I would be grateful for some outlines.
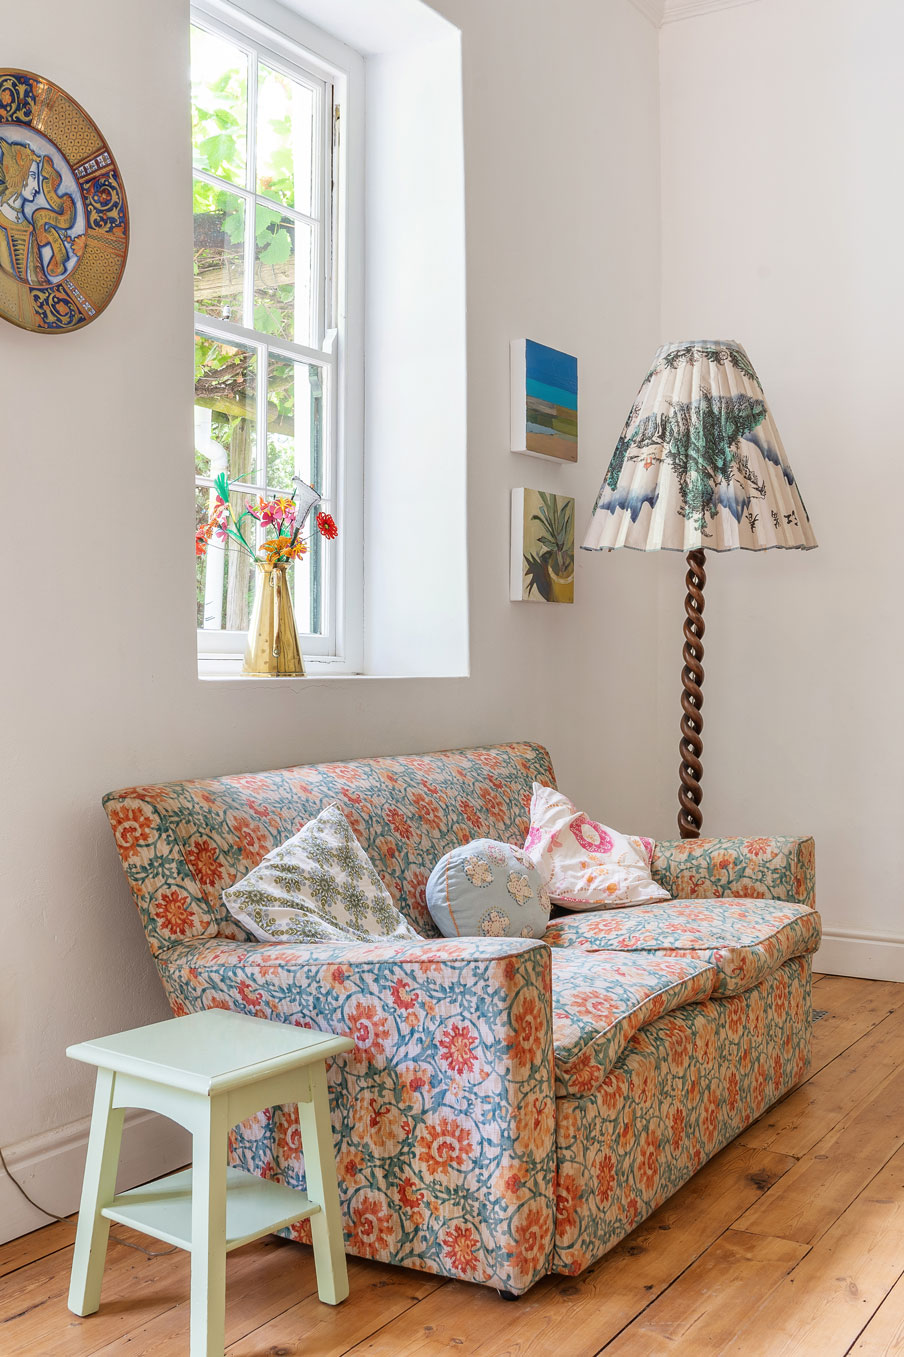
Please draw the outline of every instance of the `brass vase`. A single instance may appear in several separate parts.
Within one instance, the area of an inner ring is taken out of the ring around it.
[[[272,564],[257,562],[259,577],[245,652],[243,674],[275,676],[304,676],[305,672],[295,620],[290,588],[287,576],[288,564],[284,562]]]

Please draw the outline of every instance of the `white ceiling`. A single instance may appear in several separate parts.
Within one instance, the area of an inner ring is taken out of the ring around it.
[[[633,4],[657,26],[718,10],[756,2],[756,0],[632,0]]]

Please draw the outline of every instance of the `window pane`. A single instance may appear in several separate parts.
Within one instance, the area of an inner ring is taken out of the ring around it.
[[[255,229],[255,260],[254,329],[307,345],[315,343],[312,333],[312,296],[311,277],[312,235],[310,227],[258,203],[256,208]]]
[[[193,186],[194,228],[194,284],[195,310],[243,324],[244,246],[244,200],[237,195],[215,188],[203,180],[195,179]]]
[[[222,37],[192,26],[191,33],[192,121],[193,162],[196,167],[234,183],[245,184],[247,157],[247,100],[248,60],[246,54]]]
[[[261,477],[256,468],[256,378],[257,352],[253,347],[220,342],[197,332],[195,346],[195,458],[197,474],[213,478],[225,471],[230,481],[241,479],[247,484],[260,484]]]
[[[258,71],[257,156],[257,192],[307,215],[314,215],[313,153],[315,130],[315,91],[260,63]]]
[[[291,491],[292,477],[297,474],[310,485],[322,490],[323,440],[323,372],[319,367],[289,360],[270,354],[268,366],[267,418],[267,480],[270,487],[284,492]]]
[[[257,569],[248,552],[236,541],[215,530],[211,537],[206,555],[197,557],[197,624],[199,629],[241,631],[249,627],[256,585]],[[212,488],[196,487],[196,527],[201,527],[210,520],[217,494]],[[239,528],[253,549],[256,544],[256,524],[250,517],[240,520]],[[236,516],[240,516],[249,503],[255,502],[254,497],[232,493],[229,501]]]

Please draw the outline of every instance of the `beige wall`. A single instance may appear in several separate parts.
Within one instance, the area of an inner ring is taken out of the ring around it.
[[[762,0],[662,29],[663,337],[732,337],[744,342],[764,384],[821,545],[807,556],[777,553],[761,558],[741,553],[711,561],[707,591],[704,808],[709,832],[814,833],[817,841],[817,894],[829,937],[817,964],[824,969],[904,980],[901,823],[904,818],[904,728],[898,678],[903,657],[898,482],[901,466],[901,318],[904,299],[901,151],[904,99],[899,56],[904,34],[904,10],[897,0]],[[663,580],[660,613],[660,689],[669,694],[678,686],[677,621],[682,591],[677,560],[673,579]]]
[[[7,1146],[76,1121],[89,1111],[89,1076],[62,1056],[65,1043],[162,1018],[165,1006],[100,806],[102,792],[122,784],[531,736],[549,744],[564,788],[625,828],[658,832],[671,821],[653,824],[656,562],[581,556],[573,608],[512,605],[507,598],[509,490],[518,483],[577,493],[580,530],[637,382],[658,337],[659,276],[657,34],[629,2],[442,0],[442,13],[463,27],[468,249],[470,678],[455,680],[326,679],[274,687],[197,681],[194,650],[191,476],[191,299],[187,0],[83,0],[76,17],[61,0],[47,0],[39,16],[21,6],[5,15],[6,59],[49,75],[81,101],[108,135],[124,176],[132,218],[132,250],[121,289],[108,311],[82,333],[43,339],[0,324],[4,459],[14,496],[4,515],[5,601],[2,904],[5,943],[0,954],[0,1144]],[[508,453],[508,340],[527,334],[576,352],[581,360],[581,462],[577,468],[554,468]],[[52,1134],[28,1181],[58,1206],[72,1208],[72,1185],[54,1177]]]

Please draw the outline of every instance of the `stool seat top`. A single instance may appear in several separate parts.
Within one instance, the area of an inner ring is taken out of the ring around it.
[[[312,1064],[353,1048],[354,1042],[348,1037],[214,1008],[68,1047],[67,1056],[106,1069],[208,1096],[241,1087],[265,1077]]]

